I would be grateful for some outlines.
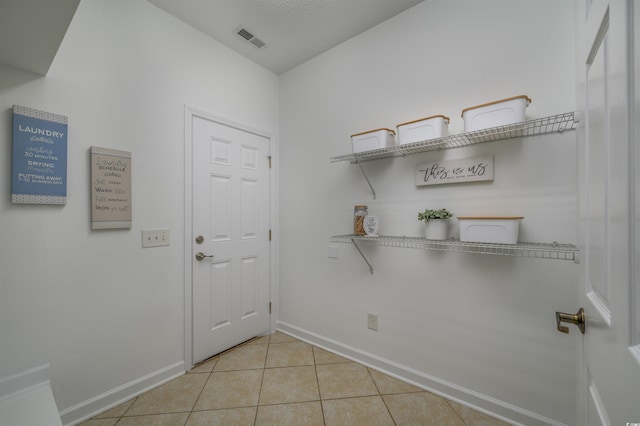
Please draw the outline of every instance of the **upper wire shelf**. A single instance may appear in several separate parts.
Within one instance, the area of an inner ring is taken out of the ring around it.
[[[457,240],[430,240],[418,237],[396,236],[381,236],[375,237],[351,235],[337,235],[330,238],[331,242],[361,244],[392,247],[422,249],[459,252],[482,254],[498,255],[572,261],[579,264],[579,248],[572,244],[560,243],[538,243],[520,242],[516,244],[505,244],[470,242],[464,242]]]
[[[576,118],[574,111],[547,117],[470,132],[445,136],[429,140],[393,146],[352,154],[341,155],[330,158],[330,162],[348,161],[356,163],[384,158],[404,156],[424,152],[461,147],[471,145],[520,137],[538,135],[555,132],[561,133],[567,130],[574,130],[579,122]]]

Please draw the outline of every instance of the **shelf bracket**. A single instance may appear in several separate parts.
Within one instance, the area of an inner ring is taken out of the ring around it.
[[[373,196],[374,201],[376,198],[376,194],[368,177],[359,159],[356,159],[356,162],[358,165],[369,186]]]
[[[370,271],[370,273],[372,276],[374,272],[372,266],[365,256],[356,242],[355,239],[351,238],[351,241],[363,259],[369,267]]]

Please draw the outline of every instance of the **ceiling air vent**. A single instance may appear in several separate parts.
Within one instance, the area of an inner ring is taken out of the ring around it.
[[[245,28],[239,25],[234,31],[238,36],[249,42],[253,45],[258,48],[263,48],[267,44],[257,37]]]

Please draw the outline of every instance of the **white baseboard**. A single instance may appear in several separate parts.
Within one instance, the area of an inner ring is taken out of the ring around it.
[[[392,361],[303,329],[282,321],[278,321],[277,330],[296,338],[401,380],[450,400],[456,402],[493,417],[514,425],[541,426],[567,426],[562,423],[522,408],[446,381]]]
[[[161,369],[117,387],[102,394],[79,403],[60,411],[60,415],[62,422],[65,426],[72,426],[91,418],[107,410],[117,406],[143,393],[180,376],[185,374],[185,363],[181,361]]]

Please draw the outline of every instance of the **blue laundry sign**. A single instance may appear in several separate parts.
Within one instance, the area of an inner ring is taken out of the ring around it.
[[[13,105],[13,158],[12,181],[12,202],[26,204],[49,204],[62,205],[66,204],[67,188],[67,141],[68,117],[21,106]]]

